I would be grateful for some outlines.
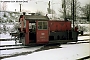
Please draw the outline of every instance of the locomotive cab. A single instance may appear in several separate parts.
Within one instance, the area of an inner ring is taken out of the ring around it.
[[[26,29],[24,34],[25,34],[24,38],[25,36],[25,39],[22,39],[22,44],[27,45],[34,43],[39,44],[43,44],[48,42],[49,40],[49,35],[48,31],[49,33],[48,26],[48,22],[49,18],[47,16],[33,15],[25,15],[26,24],[26,28],[24,29]]]

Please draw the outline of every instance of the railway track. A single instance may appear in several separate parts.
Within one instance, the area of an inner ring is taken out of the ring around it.
[[[59,44],[54,44],[50,45],[52,44],[42,45],[35,45],[37,46],[33,45],[29,46],[24,46],[20,44],[16,45],[1,45],[0,48],[1,52],[3,50],[10,50],[17,49],[28,48],[33,47],[44,46],[46,49],[47,46],[51,47],[50,46],[52,47],[53,45],[53,47]]]
[[[4,47],[15,46],[22,46],[22,44],[18,44],[16,45],[0,45],[0,47]]]
[[[78,40],[77,42],[78,44],[83,43],[90,43],[90,39],[86,39],[84,40]],[[72,42],[72,44],[73,44],[73,43]]]
[[[15,38],[11,39],[0,39],[0,41],[10,41],[14,40],[15,42]]]
[[[31,53],[40,51],[45,50],[56,48],[61,48],[57,45],[45,45],[41,46],[41,45],[30,47],[32,46],[26,46],[16,45],[4,45],[0,47],[0,49],[2,51],[6,51],[10,50],[11,51],[15,49],[16,50],[17,49],[18,51],[18,49],[22,50],[26,48],[32,48],[36,47],[34,48],[40,47],[40,48],[33,51],[30,51],[31,49],[28,49],[29,51],[26,51],[18,53],[12,54],[7,55],[3,56],[0,57],[1,59],[13,57],[21,55],[31,54]],[[5,48],[1,48],[2,47],[3,47]],[[3,46],[7,46],[5,47]],[[13,47],[13,48],[12,49],[12,47]]]
[[[26,55],[26,54],[30,54],[37,51],[40,51],[39,47],[42,47],[42,46],[24,46],[20,44],[17,44],[17,45],[2,45],[0,46],[0,50],[2,52],[4,51],[4,52],[8,52],[8,53],[3,53],[3,54],[1,54],[0,59],[4,59],[5,58],[15,57],[15,56]],[[32,48],[34,48],[34,50],[32,50]],[[13,50],[14,52],[12,53]],[[16,50],[15,52],[14,50]],[[11,53],[9,53],[11,51]],[[31,49],[30,48],[31,48]],[[19,50],[19,51],[18,51]],[[25,51],[24,50],[25,50]],[[9,52],[8,51],[9,51]],[[3,55],[4,54],[4,55]]]
[[[7,50],[18,49],[25,48],[29,48],[29,46],[25,46],[17,45],[2,45],[4,46],[0,46],[0,50]]]
[[[54,46],[56,45],[50,46],[52,45],[46,45],[42,47],[41,48],[34,51],[27,51],[29,52],[25,51],[27,52],[23,52],[16,54],[18,53],[5,56],[2,56],[0,57],[1,59],[6,58],[13,57],[21,55],[30,54],[31,53],[40,51],[45,50],[57,48],[64,48],[59,46],[59,45]],[[15,49],[18,49],[16,50],[21,49],[23,50],[23,48],[31,48],[31,46],[23,46],[20,44],[16,44],[18,45],[1,45],[0,47],[0,51],[6,51],[11,50],[11,51]],[[82,43],[87,43],[89,42],[83,42]],[[81,42],[77,42],[79,43],[77,44],[80,44]],[[73,44],[73,43],[69,43],[69,44]],[[76,44],[78,43],[74,43],[75,44]]]
[[[8,52],[8,51],[12,53],[5,53],[3,54],[5,55],[1,54],[0,59],[8,58],[18,56],[28,54],[32,53],[32,51],[27,50],[29,51],[21,51],[26,48],[31,48],[28,46],[16,45],[2,45],[4,46],[0,46],[0,50],[1,52],[5,51],[3,52]],[[17,51],[14,52],[15,49]],[[19,51],[18,52],[18,50],[19,50]],[[13,51],[13,54],[12,52]]]
[[[23,46],[22,44],[19,44],[15,45],[0,45],[0,50],[10,50],[17,49],[26,48],[30,48],[32,46]],[[67,44],[77,44],[86,43],[90,43],[90,41],[83,41],[81,40],[76,43],[74,42],[75,43],[71,42]],[[44,46],[46,46],[45,44]],[[48,44],[48,46],[49,46],[49,45]],[[34,47],[34,46],[33,45],[33,47]]]
[[[24,46],[21,44],[15,44],[17,45],[13,44],[15,45],[0,45],[0,50],[8,50],[17,49],[26,48],[30,48],[32,46]],[[88,39],[86,40],[80,40],[76,43],[75,41],[74,43],[70,42],[67,44],[75,44],[86,43],[90,43],[90,40],[89,42],[90,39]]]

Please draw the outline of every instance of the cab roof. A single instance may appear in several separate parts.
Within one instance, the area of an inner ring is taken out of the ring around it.
[[[49,20],[48,16],[36,15],[25,15],[25,20],[34,21],[38,20],[41,21],[39,20],[44,21],[48,21]]]

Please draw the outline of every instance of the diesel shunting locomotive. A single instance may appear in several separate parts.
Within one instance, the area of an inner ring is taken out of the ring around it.
[[[71,21],[67,21],[53,20],[49,20],[48,16],[35,15],[34,14],[30,15],[23,15],[24,17],[23,21],[21,23],[22,26],[26,26],[22,28],[22,27],[19,28],[20,36],[20,42],[24,45],[37,44],[41,44],[56,43],[62,43],[73,42],[77,42],[77,40],[78,34],[77,29],[72,29],[71,25]],[[23,32],[20,30],[23,29]],[[25,23],[22,23],[23,22]],[[22,25],[23,24],[25,25]]]

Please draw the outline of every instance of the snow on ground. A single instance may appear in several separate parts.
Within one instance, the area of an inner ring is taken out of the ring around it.
[[[90,39],[90,36],[80,36],[79,35],[78,40],[83,40]]]
[[[6,33],[2,33],[1,35],[0,33],[0,39],[10,39],[11,37],[9,33],[5,34]]]
[[[18,54],[24,52],[32,52],[36,50],[41,48],[43,46],[38,46],[40,47],[34,47],[26,48],[18,49],[8,50],[4,50],[0,51],[0,56],[3,56],[1,57],[6,56],[10,56],[16,54]],[[13,41],[0,41],[0,45],[15,45],[15,41],[11,40]],[[0,49],[5,48],[12,48],[23,47],[25,46],[12,46],[10,47],[0,47]],[[18,43],[16,44],[20,44],[22,43]]]
[[[0,41],[0,45],[15,45],[15,41],[11,40],[13,41]],[[20,44],[22,43],[18,43],[16,44]]]
[[[7,26],[5,27],[13,28],[14,26],[14,24],[10,24],[2,23],[4,24],[0,24],[0,25],[3,29],[3,25]]]
[[[26,47],[24,46],[10,46],[6,47],[0,47],[0,49],[6,49],[11,48],[15,48]]]
[[[16,57],[6,58],[1,60],[21,60],[19,59],[24,60],[74,60],[84,57],[88,56],[90,54],[90,50],[89,46],[90,48],[90,43],[84,43],[82,44],[78,44],[68,45],[64,45],[60,46],[63,48],[59,48],[47,50],[36,52],[35,52],[31,54],[18,56]]]
[[[80,29],[84,28],[83,29],[85,33],[86,32],[90,32],[90,24],[78,24],[78,27],[81,26],[83,28],[79,28]]]
[[[84,32],[84,34],[89,34],[90,36],[90,32]]]
[[[7,56],[15,54],[18,54],[24,52],[32,52],[36,50],[41,48],[43,46],[38,46],[40,47],[35,47],[25,48],[19,49],[7,50],[3,50],[1,51],[1,55],[0,56]],[[19,47],[21,47],[20,45]]]

